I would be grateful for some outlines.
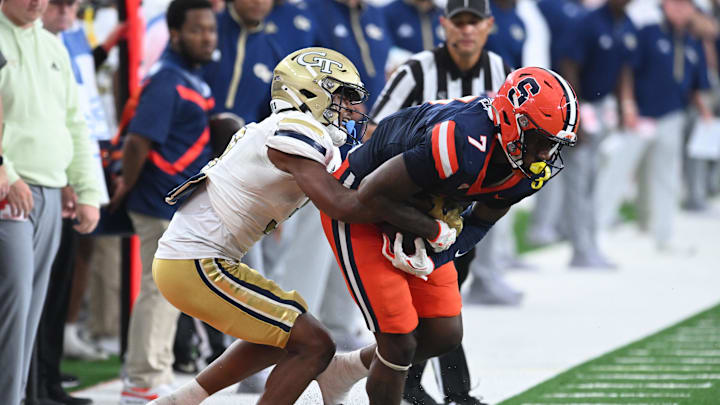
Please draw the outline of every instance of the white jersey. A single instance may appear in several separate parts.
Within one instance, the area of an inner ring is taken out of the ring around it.
[[[314,160],[324,165],[330,173],[341,164],[339,150],[334,146],[326,129],[311,116],[297,111],[289,111],[272,115],[259,123],[249,124],[235,134],[221,157],[210,162],[202,171],[207,174],[206,184],[200,187],[180,208],[173,217],[169,227],[161,239],[155,257],[165,259],[193,259],[211,257],[239,260],[253,244],[290,216],[308,200],[291,175],[275,167],[267,156],[268,148]]]

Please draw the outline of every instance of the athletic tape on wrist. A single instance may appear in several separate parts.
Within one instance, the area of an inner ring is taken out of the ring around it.
[[[411,368],[412,364],[406,366],[402,366],[394,364],[386,360],[381,356],[377,347],[376,348],[375,353],[378,359],[386,366],[396,371],[407,371]]]

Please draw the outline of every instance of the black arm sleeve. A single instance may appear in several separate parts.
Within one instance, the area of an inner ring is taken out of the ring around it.
[[[107,59],[108,57],[108,52],[104,49],[102,45],[98,45],[100,46],[95,47],[92,52],[94,61],[94,66],[96,70],[101,66],[102,66]]]

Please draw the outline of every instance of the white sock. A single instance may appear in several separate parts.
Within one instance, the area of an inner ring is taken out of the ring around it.
[[[195,378],[193,380],[184,385],[170,395],[152,401],[147,405],[198,405],[210,395],[201,387]]]
[[[360,349],[352,352],[336,354],[331,361],[326,370],[317,377],[317,381],[322,393],[324,405],[337,405],[347,402],[347,397],[352,387],[356,382],[369,375],[369,371],[361,361]]]

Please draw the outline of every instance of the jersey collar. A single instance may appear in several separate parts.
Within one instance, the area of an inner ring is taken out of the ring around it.
[[[460,70],[450,55],[446,44],[445,44],[434,51],[436,56],[438,66],[442,67],[448,71],[452,79],[471,78],[478,77],[483,64],[484,59],[488,58],[487,50],[483,49],[479,58],[475,65],[469,70],[464,72]]]

